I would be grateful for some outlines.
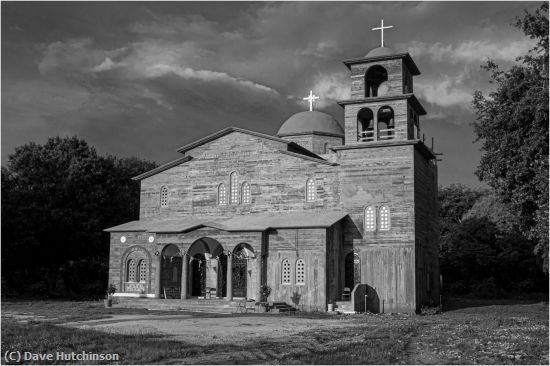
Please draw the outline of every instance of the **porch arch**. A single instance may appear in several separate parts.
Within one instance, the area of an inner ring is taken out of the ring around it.
[[[248,297],[248,287],[249,277],[251,277],[251,273],[249,264],[249,260],[257,258],[253,249],[248,243],[239,243],[234,248],[232,252],[231,271],[231,281],[228,282],[231,286],[231,296],[247,298]]]
[[[199,297],[204,297],[208,294],[212,294],[216,297],[224,297],[226,294],[227,270],[227,257],[222,245],[215,239],[208,237],[203,237],[193,242],[187,251],[187,255],[182,274],[182,298],[187,298],[188,296]]]

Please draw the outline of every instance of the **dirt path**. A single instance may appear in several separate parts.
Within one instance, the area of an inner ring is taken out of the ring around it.
[[[120,334],[161,334],[169,338],[195,345],[234,344],[243,344],[250,340],[257,340],[267,337],[271,340],[282,339],[294,334],[310,330],[323,329],[346,326],[351,327],[360,326],[349,321],[343,323],[341,319],[312,319],[293,317],[285,317],[283,322],[281,317],[277,316],[216,317],[209,318],[205,317],[197,318],[190,315],[118,315],[107,319],[71,322],[62,324],[64,326],[86,329],[91,329]],[[251,357],[243,354],[243,358]]]

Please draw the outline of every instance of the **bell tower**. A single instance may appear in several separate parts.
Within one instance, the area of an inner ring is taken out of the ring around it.
[[[436,155],[420,138],[419,117],[427,113],[413,93],[413,77],[421,74],[408,52],[397,52],[385,46],[382,38],[380,46],[368,52],[365,56],[343,61],[350,72],[351,91],[349,99],[337,102],[344,108],[344,145],[331,147],[336,153],[339,172],[338,179],[340,203],[351,219],[345,225],[344,253],[352,253],[360,263],[360,283],[368,288],[368,310],[376,312],[417,312],[422,305],[438,303],[439,295],[439,247],[437,169]],[[381,27],[373,29],[384,31],[392,26],[384,26],[383,21]]]
[[[420,139],[419,116],[427,114],[424,109],[413,93],[413,76],[420,75],[420,72],[409,54],[397,52],[390,48],[383,46],[383,39],[382,46],[374,49],[367,53],[364,57],[345,60],[344,64],[350,69],[351,83],[350,100],[342,100],[337,103],[345,108],[345,144],[369,144],[392,140],[413,140]]]

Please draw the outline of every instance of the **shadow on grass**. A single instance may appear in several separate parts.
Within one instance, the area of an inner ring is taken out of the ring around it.
[[[512,305],[530,305],[540,303],[544,303],[548,304],[548,295],[542,295],[527,299],[482,299],[476,298],[454,297],[443,298],[443,309],[445,312],[471,308],[476,308],[492,306],[499,306],[503,305],[507,306]]]

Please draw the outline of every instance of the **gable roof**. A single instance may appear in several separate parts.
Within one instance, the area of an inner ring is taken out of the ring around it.
[[[305,155],[316,156],[313,152],[293,142],[278,137],[257,132],[236,127],[230,126],[193,142],[188,144],[181,147],[176,150],[177,152],[184,153],[189,150],[234,132],[238,132],[262,138],[271,140],[290,145],[304,153]]]
[[[339,211],[330,211],[316,212],[300,211],[298,212],[292,212],[268,214],[255,214],[241,215],[230,218],[221,218],[217,217],[203,218],[188,217],[165,219],[148,219],[133,221],[106,229],[103,231],[112,232],[128,232],[177,233],[187,232],[200,227],[210,227],[230,232],[239,231],[264,231],[270,228],[276,229],[291,228],[326,228],[331,226],[349,214],[345,212]]]
[[[320,156],[294,142],[277,137],[257,132],[235,127],[228,127],[215,133],[209,135],[177,149],[178,152],[183,153],[187,151],[234,132],[239,132],[254,136],[271,140],[286,144],[290,153],[288,155],[305,158],[310,158],[310,160],[332,165]],[[161,165],[158,167],[146,172],[132,178],[134,180],[141,180],[154,175],[178,165],[189,161],[193,159],[193,156],[186,155]],[[288,153],[283,150],[278,151]]]
[[[183,156],[171,161],[161,165],[158,167],[146,172],[134,177],[132,177],[132,180],[140,180],[151,176],[178,165],[189,161],[193,159],[193,157],[191,156]]]

